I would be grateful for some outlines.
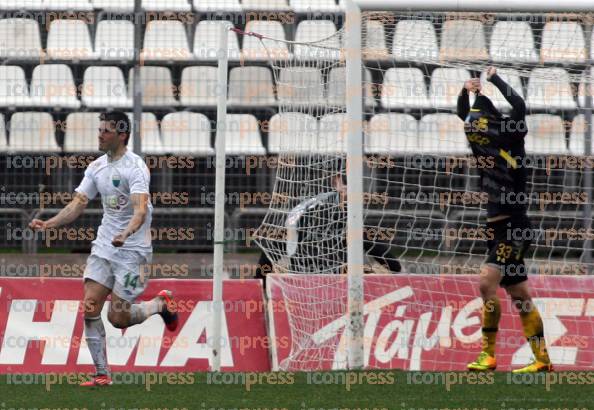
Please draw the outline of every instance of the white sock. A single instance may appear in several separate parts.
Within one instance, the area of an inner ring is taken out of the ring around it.
[[[130,311],[130,325],[138,324],[143,322],[149,317],[160,312],[162,310],[164,302],[159,296],[153,300],[139,303],[132,304]]]
[[[109,369],[107,363],[105,343],[106,341],[105,337],[106,335],[104,326],[100,315],[96,317],[85,318],[84,322],[86,341],[96,369],[96,373],[99,374],[109,375]]]

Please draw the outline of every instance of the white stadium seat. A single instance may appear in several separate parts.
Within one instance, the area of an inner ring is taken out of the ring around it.
[[[85,72],[81,98],[84,105],[91,108],[132,108],[132,98],[129,96],[123,74],[119,67],[113,66],[90,66]]]
[[[279,11],[286,11],[291,10],[286,0],[242,0],[242,6],[243,10],[247,11],[254,10]]]
[[[249,114],[228,114],[225,129],[226,149],[226,153],[230,155],[265,155],[266,151],[262,143],[260,131],[258,122],[254,116]]]
[[[336,67],[331,69],[329,74],[328,85],[327,98],[329,106],[346,106],[346,99],[347,95],[345,86],[346,82],[346,67]],[[369,69],[365,69],[364,75],[365,95],[364,105],[368,108],[376,107],[376,104],[373,93],[373,86],[371,74]]]
[[[500,21],[495,24],[491,35],[490,50],[490,54],[493,61],[498,62],[533,63],[538,62],[538,56],[534,46],[534,38],[532,29],[527,22],[515,21]]]
[[[536,114],[526,116],[526,123],[528,130],[525,140],[525,149],[528,154],[551,154],[562,155],[567,154],[565,135],[565,129],[562,118],[559,116],[548,114]]]
[[[143,105],[157,107],[170,107],[178,105],[173,92],[173,84],[170,70],[166,67],[148,66],[140,66],[140,81],[143,92]],[[133,97],[134,69],[130,69],[129,75],[128,92],[131,99]]]
[[[282,105],[295,106],[320,106],[325,104],[324,93],[324,85],[321,70],[314,67],[289,67],[281,69],[279,74],[278,95],[278,99]]]
[[[365,22],[363,41],[363,58],[370,60],[383,60],[391,58],[386,42],[386,35],[383,22],[378,20],[369,20]]]
[[[242,10],[239,0],[193,0],[194,9],[199,12],[231,12],[241,12]]]
[[[88,113],[73,113],[69,114],[66,120],[66,128],[64,140],[64,151],[68,153],[77,152],[95,152],[99,151],[98,144],[100,121],[100,113],[94,112]]]
[[[568,74],[563,68],[536,68],[531,73],[527,90],[527,97],[526,101],[529,109],[542,109],[575,110],[577,107],[574,97]]]
[[[218,81],[217,67],[211,66],[195,66],[185,68],[182,72],[180,91],[180,103],[185,106],[200,107],[217,107],[219,87],[217,87]]]
[[[145,10],[150,11],[169,11],[186,12],[191,11],[192,7],[188,0],[142,0],[142,6]]]
[[[246,67],[236,67],[231,69],[229,75],[229,87],[228,102],[229,106],[240,107],[255,107],[272,106],[276,104],[272,74],[268,67],[248,66]]]
[[[456,115],[452,114],[437,113],[425,115],[420,121],[419,128],[419,151],[422,153],[445,154],[468,154],[471,152],[465,135],[463,122]]]
[[[348,137],[348,133],[349,127],[347,114],[343,113],[327,114],[319,120],[318,131],[318,152],[323,153],[346,153],[346,141]]]
[[[95,41],[95,49],[99,55],[99,58],[103,60],[112,60],[129,61],[134,58],[134,27],[133,23],[129,21],[107,20],[102,20],[97,25]]]
[[[47,43],[47,54],[51,59],[64,60],[71,60],[75,61],[82,60],[94,59],[98,58],[99,53],[94,52],[88,28],[88,23],[82,20],[74,20],[62,19],[52,21],[49,28]]]
[[[494,105],[498,110],[507,111],[511,110],[511,106],[507,101],[502,93],[490,82],[486,80],[486,75],[483,71],[481,75],[482,93],[483,94],[490,98]],[[509,70],[498,70],[498,75],[518,93],[524,99],[524,93],[522,83],[519,74],[514,70]]]
[[[585,107],[586,105],[586,99],[588,87],[589,85],[589,94],[594,97],[594,68],[591,68],[590,73],[590,80],[587,86],[588,81],[586,75],[587,71],[585,71],[581,82],[580,83],[578,91],[578,99],[580,106]],[[593,103],[594,105],[594,100]]]
[[[6,19],[0,19],[0,58],[20,59],[24,60],[39,59],[45,55],[42,48],[39,25],[36,20],[21,18],[8,18]]]
[[[251,36],[243,36],[242,57],[245,60],[263,60],[268,61],[269,59],[278,60],[287,60],[290,56],[288,49],[287,43],[280,41],[273,41],[266,39],[259,40],[258,38]],[[274,39],[285,40],[285,32],[282,24],[278,21],[261,21],[251,20],[246,25],[245,32],[254,32]]]
[[[340,43],[339,38],[336,34],[337,32],[335,24],[329,20],[303,20],[297,27],[295,37],[295,42],[300,43],[319,42],[315,44],[321,47],[297,44],[294,50],[295,56],[301,60],[338,60],[340,57]],[[318,42],[325,39],[328,40]]]
[[[443,109],[454,109],[457,105],[457,99],[461,89],[462,89],[465,81],[471,78],[469,73],[466,69],[458,68],[437,68],[432,72],[429,98],[432,106]]]
[[[45,8],[44,0],[16,0],[14,1],[6,1],[2,2],[2,9],[9,11],[24,10],[44,10]]]
[[[49,10],[72,10],[89,11],[93,10],[93,6],[89,0],[44,0],[44,9]]]
[[[75,109],[80,107],[80,102],[77,97],[77,90],[70,67],[64,64],[47,64],[36,66],[33,71],[30,89],[30,97],[31,105],[42,107],[66,108]]]
[[[427,108],[431,106],[427,95],[427,87],[425,83],[423,72],[418,68],[389,68],[384,75],[384,80],[381,91],[381,99],[382,107],[387,109],[412,108],[416,109],[421,108]]]
[[[395,30],[392,46],[392,53],[395,59],[399,61],[408,61],[433,62],[439,60],[439,50],[434,26],[430,21],[424,20],[405,20],[397,22]]]
[[[444,23],[442,30],[440,54],[440,58],[444,60],[470,60],[472,61],[488,59],[488,55],[483,25],[480,21],[464,20],[449,20]]]
[[[192,58],[192,54],[189,48],[186,30],[182,21],[166,21],[157,20],[155,21],[150,21],[147,25],[144,38],[144,47],[142,53],[142,60],[172,61],[177,61],[188,60]]]
[[[579,114],[573,119],[570,136],[569,144],[569,148],[570,154],[575,155],[585,155],[585,139],[586,125],[585,118],[583,114]],[[594,140],[591,140],[592,146],[590,153],[594,153]]]
[[[141,151],[146,154],[155,155],[165,154],[166,151],[162,141],[158,122],[154,113],[143,112],[141,116],[140,139],[141,137]],[[134,150],[134,146],[133,133],[135,128],[135,124],[133,120],[133,113],[128,113],[132,126],[132,133],[127,147],[131,150]]]
[[[62,151],[55,140],[55,124],[52,117],[49,113],[35,112],[18,112],[12,115],[10,122],[10,142],[9,146],[11,152],[27,152],[56,153]]]
[[[6,133],[6,128],[5,124],[4,115],[0,113],[0,152],[5,152],[9,151],[8,140],[7,142]]]
[[[298,13],[319,12],[337,12],[340,10],[338,6],[334,0],[290,0],[290,6],[294,11]]]
[[[200,156],[214,155],[215,151],[211,146],[211,123],[205,115],[198,113],[184,112],[168,113],[163,119],[161,123],[161,133],[164,145],[167,152],[177,155],[184,154],[190,154]]]
[[[219,28],[222,23],[229,27],[233,27],[232,23],[225,21],[214,21],[204,20],[199,22],[196,28],[194,38],[194,44],[193,48],[195,57],[202,61],[218,61],[219,43]],[[229,32],[228,41],[228,55],[229,61],[238,61],[241,55],[237,34],[234,32]]]
[[[92,0],[93,7],[97,9],[102,9],[112,11],[129,12],[134,10],[134,0]]]
[[[419,153],[418,132],[418,124],[415,118],[409,114],[389,113],[382,113],[372,117],[367,128],[365,146],[365,152],[371,154],[385,154],[400,155],[404,153]]]
[[[586,58],[586,48],[583,30],[580,24],[576,22],[549,22],[545,24],[542,35],[541,56],[541,61],[547,63],[551,62],[555,63],[572,64],[585,62]]]
[[[19,66],[0,66],[0,107],[21,107],[30,105],[29,90],[23,69]]]
[[[300,153],[309,154],[316,151],[318,147],[318,121],[313,117],[304,113],[292,112],[287,112],[274,115],[270,120],[269,126],[268,149],[271,154],[277,154],[281,153],[296,154]]]

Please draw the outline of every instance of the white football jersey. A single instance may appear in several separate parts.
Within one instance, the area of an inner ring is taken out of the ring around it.
[[[133,215],[134,210],[130,198],[131,194],[143,193],[149,195],[150,175],[148,168],[142,158],[128,150],[118,161],[110,161],[107,155],[103,155],[91,163],[86,170],[82,181],[75,191],[84,194],[91,200],[99,193],[101,197],[104,213],[96,238],[93,242],[93,246],[98,246],[108,253],[117,249],[111,243],[114,237],[125,230]],[[146,254],[152,252],[151,234],[150,230],[153,208],[149,198],[148,211],[145,221],[139,230],[128,238],[120,249],[134,250]]]

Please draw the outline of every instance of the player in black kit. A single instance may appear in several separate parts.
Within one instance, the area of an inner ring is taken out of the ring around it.
[[[543,323],[537,308],[532,301],[528,284],[524,255],[530,245],[532,235],[530,222],[527,216],[526,192],[526,178],[524,138],[527,133],[525,117],[526,107],[524,100],[505,82],[498,76],[495,67],[488,67],[486,74],[487,80],[493,83],[513,107],[509,116],[503,116],[495,107],[489,98],[482,94],[481,82],[479,78],[466,81],[458,99],[457,114],[464,122],[465,133],[475,159],[491,159],[492,167],[479,169],[482,191],[488,194],[487,213],[488,255],[480,270],[480,291],[483,302],[482,338],[483,342],[482,351],[476,360],[468,365],[468,369],[479,371],[495,370],[496,366],[495,343],[501,311],[500,302],[496,294],[498,284],[506,290],[519,312],[525,335],[536,359],[526,367],[514,370],[515,373],[527,373],[553,370],[544,339]],[[471,92],[476,93],[476,100],[471,108],[468,96]]]

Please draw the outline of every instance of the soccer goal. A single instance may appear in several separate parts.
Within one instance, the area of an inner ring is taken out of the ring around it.
[[[528,204],[533,229],[532,247],[526,259],[530,273],[559,274],[592,274],[592,105],[594,45],[592,1],[533,1],[368,1],[346,2],[345,20],[335,32],[326,21],[310,21],[313,42],[293,42],[266,37],[258,33],[242,33],[258,37],[268,52],[276,80],[279,111],[270,121],[269,150],[279,155],[273,202],[257,233],[257,242],[275,266],[266,286],[281,293],[286,304],[291,340],[287,353],[274,364],[277,369],[298,370],[367,367],[379,336],[373,334],[384,302],[397,294],[384,283],[399,263],[403,274],[467,274],[469,285],[485,256],[485,197],[480,191],[478,168],[490,165],[473,159],[455,106],[465,80],[481,76],[484,92],[504,114],[511,108],[497,89],[484,79],[485,67],[495,66],[500,76],[525,98],[527,109],[526,163],[529,169],[526,197],[517,199]],[[406,355],[407,347],[404,327],[390,344],[399,354]],[[429,344],[456,349],[437,329]],[[425,325],[439,328],[440,324],[433,319]],[[447,369],[449,365],[442,363],[434,368]]]

